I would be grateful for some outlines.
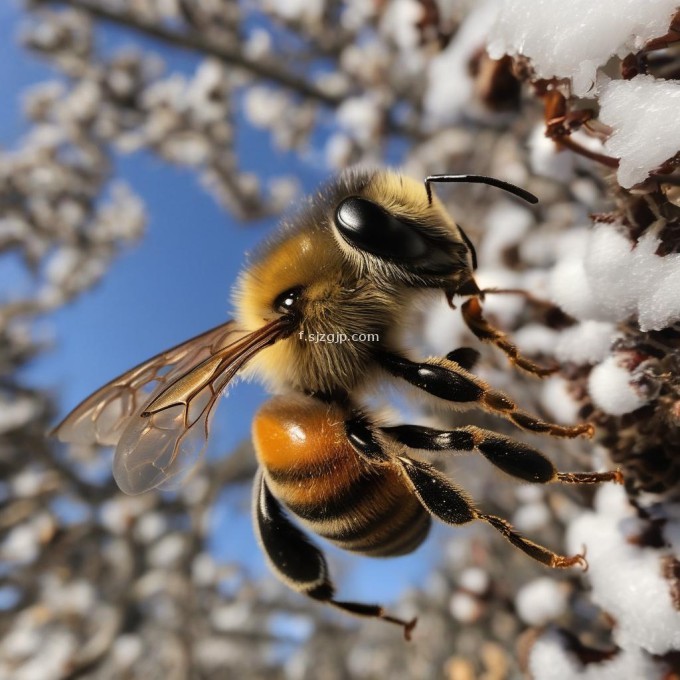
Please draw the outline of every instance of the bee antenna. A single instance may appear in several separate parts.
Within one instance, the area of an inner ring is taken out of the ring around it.
[[[453,183],[457,182],[464,183],[478,183],[490,185],[504,190],[515,195],[532,204],[536,204],[539,199],[531,193],[510,183],[491,177],[479,175],[455,175],[442,174],[438,175],[429,175],[424,181],[428,199],[430,206],[432,202],[432,192],[431,183],[441,182],[442,183]]]

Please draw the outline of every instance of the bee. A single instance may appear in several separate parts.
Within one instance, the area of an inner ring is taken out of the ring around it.
[[[120,488],[129,495],[177,485],[193,467],[206,444],[214,405],[237,375],[262,379],[274,396],[255,414],[252,431],[259,468],[254,486],[253,515],[256,535],[274,573],[293,590],[355,615],[378,618],[402,626],[407,639],[416,622],[395,618],[378,605],[336,600],[325,557],[305,532],[313,533],[351,552],[383,558],[413,552],[426,538],[433,518],[455,526],[481,519],[527,555],[549,567],[562,568],[586,564],[584,555],[562,556],[520,535],[505,519],[482,512],[463,489],[432,466],[413,455],[414,450],[481,453],[493,466],[514,477],[531,483],[591,483],[621,480],[618,472],[561,472],[538,450],[493,431],[471,426],[442,430],[410,424],[384,424],[367,406],[367,396],[387,381],[411,385],[411,393],[454,408],[476,407],[506,419],[522,430],[569,438],[592,434],[592,425],[561,426],[531,415],[471,372],[478,355],[473,348],[456,348],[445,357],[417,358],[404,346],[405,312],[421,294],[444,294],[451,305],[454,295],[468,298],[461,308],[463,318],[476,337],[497,346],[517,368],[541,377],[553,372],[523,357],[505,335],[485,321],[481,304],[484,293],[475,282],[476,255],[473,244],[431,190],[436,182],[476,182],[495,186],[533,203],[535,196],[501,180],[477,175],[433,175],[421,183],[388,170],[347,171],[313,198],[258,251],[240,276],[235,293],[235,318],[148,360],[104,386],[75,408],[55,430],[61,441],[116,445],[112,472]],[[348,339],[337,343],[309,342],[322,334]]]

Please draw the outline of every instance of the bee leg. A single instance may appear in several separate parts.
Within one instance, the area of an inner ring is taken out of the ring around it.
[[[479,378],[469,373],[457,364],[447,359],[432,359],[418,363],[394,354],[383,352],[376,355],[377,360],[389,373],[404,380],[438,398],[459,404],[473,404],[489,412],[500,415],[509,420],[522,429],[533,432],[549,434],[553,436],[572,438],[581,435],[592,436],[594,430],[591,424],[582,424],[574,426],[562,426],[544,421],[518,408],[514,402],[505,394],[490,387]]]
[[[326,603],[344,611],[362,617],[377,618],[403,627],[405,639],[409,640],[417,619],[407,621],[388,615],[380,605],[340,601],[333,599],[334,587],[329,578],[327,563],[322,553],[307,537],[302,531],[289,521],[280,504],[269,489],[261,471],[255,480],[254,495],[254,525],[259,542],[263,548],[274,573],[288,587],[315,600]]]
[[[506,335],[489,324],[483,316],[479,297],[473,297],[465,302],[461,308],[463,318],[466,324],[476,337],[482,341],[492,343],[505,353],[513,364],[523,370],[539,377],[544,377],[555,373],[560,368],[556,366],[548,368],[541,367],[528,359],[522,356],[516,346],[509,341]]]
[[[448,524],[461,525],[476,520],[485,521],[496,529],[511,543],[532,558],[551,568],[564,568],[579,565],[586,569],[587,565],[584,554],[569,556],[560,555],[523,537],[505,520],[497,516],[479,512],[472,501],[463,490],[457,487],[442,474],[426,463],[401,456],[398,460],[415,493],[423,506],[431,515]]]
[[[382,432],[410,448],[434,451],[477,451],[486,457],[488,461],[505,473],[528,482],[540,484],[554,482],[590,484],[611,481],[622,483],[623,479],[620,471],[596,472],[559,472],[548,458],[543,454],[526,444],[488,430],[472,426],[447,431],[415,425],[401,425],[382,428]]]
[[[446,355],[446,359],[455,363],[463,369],[467,371],[471,371],[477,363],[480,357],[480,353],[476,349],[469,347],[460,347]]]

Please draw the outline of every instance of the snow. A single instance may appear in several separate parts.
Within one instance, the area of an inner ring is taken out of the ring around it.
[[[622,648],[633,650],[640,647],[651,654],[663,655],[668,652],[680,650],[680,611],[675,609],[671,600],[669,582],[662,576],[661,561],[672,550],[641,547],[628,541],[627,534],[637,521],[627,500],[623,487],[616,485],[605,485],[598,490],[596,498],[596,511],[584,513],[570,525],[567,537],[568,551],[578,552],[586,544],[589,569],[586,575],[592,586],[592,600],[617,621],[614,631],[615,642]],[[643,675],[627,677],[649,677]]]
[[[392,0],[387,6],[382,18],[380,28],[381,32],[389,36],[401,50],[411,50],[416,48],[420,41],[420,33],[417,25],[423,14],[423,7],[418,0]]]
[[[484,221],[484,238],[478,250],[479,261],[486,266],[503,265],[503,251],[522,241],[534,223],[534,218],[530,210],[515,202],[501,200],[495,203],[486,215]]]
[[[0,434],[4,434],[24,426],[39,414],[40,408],[39,404],[27,397],[17,397],[11,403],[2,398],[0,401]]]
[[[650,39],[664,35],[678,6],[677,0],[656,0],[652,3],[635,0],[611,0],[596,2],[589,0],[506,0],[502,4],[489,38],[488,51],[492,58],[499,58],[505,54],[516,55],[522,54],[530,59],[538,78],[571,78],[573,93],[579,97],[592,93],[596,83],[598,69],[604,66],[614,54],[621,57],[641,49]]]
[[[566,424],[572,424],[578,422],[578,414],[579,406],[569,391],[569,384],[565,379],[559,376],[553,376],[545,380],[544,379],[541,394],[541,403],[551,418],[558,422]]]
[[[11,482],[13,492],[17,497],[28,498],[35,496],[39,493],[45,481],[46,475],[44,471],[36,469],[28,468],[23,470],[12,479]]]
[[[520,618],[526,623],[533,626],[540,626],[556,619],[566,610],[568,599],[568,588],[564,585],[550,577],[540,577],[523,586],[518,592],[515,598],[515,605]]]
[[[616,356],[609,356],[592,370],[588,381],[589,392],[594,404],[606,413],[618,416],[634,411],[645,404],[646,400],[635,388],[631,383],[631,373],[622,365]]]
[[[515,512],[512,519],[512,523],[519,531],[529,533],[537,531],[548,525],[551,519],[551,514],[547,506],[542,502],[537,502],[524,505],[518,508]]]
[[[154,567],[171,569],[177,567],[180,560],[184,557],[186,550],[186,542],[185,537],[179,534],[170,534],[161,539],[150,549],[148,554],[149,563]]]
[[[622,187],[627,188],[645,180],[650,173],[676,154],[680,149],[680,127],[677,113],[680,106],[680,84],[676,81],[658,80],[648,75],[639,75],[632,79],[611,81],[604,87],[600,100],[600,120],[614,130],[605,143],[605,150],[608,155],[621,159],[617,174],[618,181]]]
[[[245,56],[253,61],[267,57],[272,52],[272,36],[268,31],[262,28],[254,28],[247,37],[244,48],[244,52]]]
[[[550,276],[549,295],[566,312],[580,319],[620,322],[636,317],[642,331],[662,330],[680,319],[680,254],[671,254],[661,257],[655,254],[660,242],[653,228],[648,229],[634,245],[624,234],[623,226],[615,224],[597,224],[585,243],[585,258],[578,252],[568,253],[556,265]]]
[[[368,143],[377,131],[381,123],[381,114],[376,97],[371,95],[346,98],[337,109],[337,120],[342,129],[359,142]]]
[[[564,638],[556,631],[550,629],[538,639],[532,648],[529,661],[529,668],[531,677],[542,680],[661,680],[663,673],[662,667],[640,650],[624,650],[611,659],[600,663],[593,663],[584,667],[577,658],[566,650]]]
[[[489,29],[498,11],[499,3],[495,0],[483,2],[466,16],[456,35],[456,39],[451,41],[447,48],[430,61],[428,73],[428,88],[424,101],[426,115],[431,122],[438,125],[455,122],[468,107],[473,94],[473,84],[469,69],[469,63],[475,52],[484,45]]]
[[[167,519],[162,513],[156,512],[149,512],[140,516],[135,527],[135,537],[140,541],[144,543],[150,543],[158,539],[167,531],[168,525]]]
[[[575,161],[574,155],[558,148],[554,141],[545,136],[545,125],[541,123],[535,127],[528,141],[530,166],[533,173],[542,176],[550,178],[562,183],[568,182],[573,176]]]
[[[342,5],[340,23],[343,29],[350,31],[354,31],[366,25],[374,15],[376,11],[376,7],[374,3],[363,0],[346,0]]]
[[[351,139],[346,135],[342,133],[336,133],[330,136],[326,144],[325,153],[326,162],[329,167],[338,170],[347,166],[351,157],[352,147]]]
[[[248,89],[245,94],[243,102],[244,112],[247,119],[253,126],[260,128],[271,128],[285,113],[290,104],[289,98],[281,91],[268,86],[255,86]]]
[[[572,362],[578,364],[595,364],[605,359],[614,340],[618,334],[615,327],[612,323],[595,321],[585,321],[566,329],[560,335],[555,348],[555,355],[560,363]]]
[[[130,668],[141,656],[144,648],[143,643],[139,636],[128,633],[118,636],[113,644],[112,651],[112,655],[118,667],[125,668]]]
[[[279,2],[275,0],[267,0],[264,7],[273,14],[278,16],[285,21],[306,23],[311,24],[318,22],[322,15],[325,4],[322,0],[288,0],[285,2]]]
[[[199,587],[208,587],[215,583],[218,577],[219,570],[214,558],[209,554],[204,552],[197,555],[192,562],[191,567],[192,580],[195,585]]]
[[[457,592],[450,598],[449,609],[451,614],[454,618],[462,623],[471,623],[478,618],[481,612],[481,608],[479,602],[472,596],[463,592]]]
[[[469,567],[462,572],[460,576],[459,583],[460,587],[469,592],[481,595],[489,588],[489,574],[484,570],[477,567]]]
[[[211,615],[211,622],[218,631],[232,631],[242,629],[248,622],[251,618],[251,611],[249,603],[245,602],[233,602],[235,603],[221,604],[213,609]]]

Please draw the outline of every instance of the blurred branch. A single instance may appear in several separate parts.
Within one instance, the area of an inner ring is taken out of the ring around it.
[[[61,4],[87,13],[96,18],[119,26],[123,26],[143,34],[157,39],[176,47],[215,57],[225,63],[240,68],[258,77],[271,81],[327,106],[336,107],[342,100],[344,96],[329,94],[308,81],[281,67],[278,63],[268,59],[251,60],[246,57],[240,45],[232,48],[216,40],[207,33],[198,33],[194,31],[177,32],[152,22],[130,11],[111,9],[102,4],[88,0],[33,0],[38,5],[50,5]]]

